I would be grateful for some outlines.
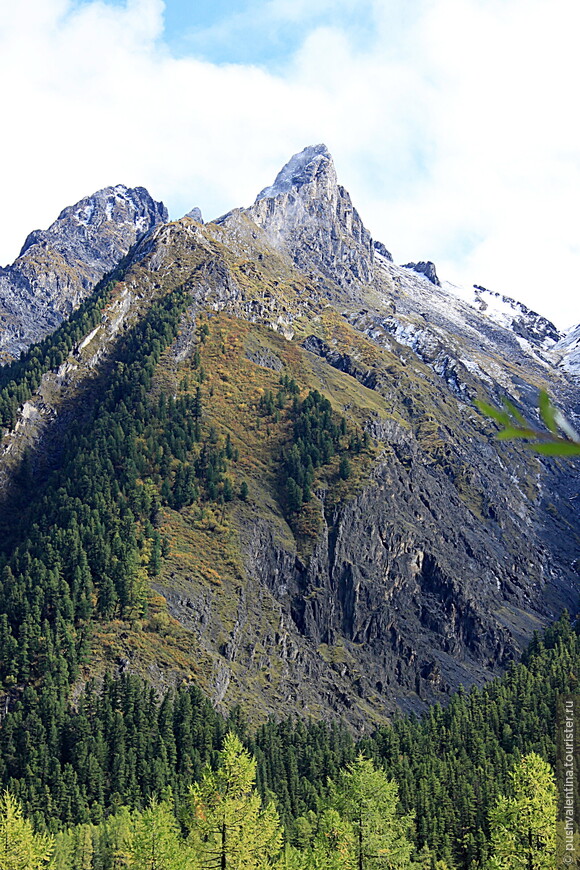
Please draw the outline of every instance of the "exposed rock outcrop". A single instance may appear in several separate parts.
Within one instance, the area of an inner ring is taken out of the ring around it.
[[[509,328],[518,336],[533,344],[543,348],[548,348],[561,339],[561,335],[553,323],[524,304],[512,298],[490,290],[480,285],[474,285],[474,301],[478,306],[480,310]]]
[[[432,261],[421,261],[419,262],[411,262],[404,264],[403,268],[411,269],[416,272],[423,275],[433,284],[440,287],[440,281],[437,275],[435,265]]]
[[[569,330],[564,337],[562,337],[554,347],[555,352],[561,355],[559,365],[573,376],[580,377],[580,324],[574,328]]]
[[[48,230],[36,230],[29,234],[16,261],[9,268],[0,270],[0,351],[15,356],[31,343],[40,339],[53,330],[87,297],[101,278],[115,268],[137,242],[158,224],[167,220],[167,210],[162,203],[154,201],[144,188],[130,188],[119,185],[103,189],[63,210]]]
[[[367,283],[372,279],[375,244],[355,208],[347,191],[338,184],[334,163],[325,145],[309,146],[291,159],[278,174],[273,185],[264,189],[258,196],[254,205],[245,211],[252,221],[265,230],[269,241],[276,247],[289,253],[295,264],[308,272],[320,273],[343,287],[348,287],[354,283]]]

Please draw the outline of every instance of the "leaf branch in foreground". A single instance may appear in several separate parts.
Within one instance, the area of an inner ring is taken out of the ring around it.
[[[547,429],[540,429],[531,424],[506,397],[502,398],[503,410],[479,400],[475,400],[474,404],[486,416],[496,421],[502,428],[495,436],[500,440],[524,439],[536,442],[525,445],[530,449],[543,455],[562,456],[580,456],[580,437],[571,424],[553,404],[545,391],[541,389],[538,404],[540,417]]]

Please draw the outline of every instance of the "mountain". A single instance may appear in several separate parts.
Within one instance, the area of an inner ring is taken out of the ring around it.
[[[155,202],[144,188],[127,188],[123,184],[103,189],[71,206],[64,209],[48,230],[35,230],[29,234],[16,261],[11,266],[0,270],[0,352],[15,357],[32,342],[39,340],[52,331],[90,294],[97,282],[125,257],[133,245],[159,223],[167,221],[167,211],[162,203]]]
[[[497,401],[505,394],[529,419],[537,419],[537,391],[544,387],[573,422],[580,409],[577,378],[560,361],[569,348],[551,323],[509,299],[434,283],[422,270],[396,265],[384,244],[372,238],[342,186],[327,148],[317,144],[294,156],[250,208],[238,209],[204,225],[196,212],[172,223],[161,222],[162,208],[140,191],[147,219],[118,221],[128,232],[122,273],[91,298],[25,362],[5,370],[5,402],[18,419],[6,415],[0,485],[4,494],[4,524],[21,511],[20,528],[6,537],[5,559],[14,577],[22,568],[25,551],[42,565],[27,583],[52,584],[55,569],[76,602],[58,618],[71,621],[71,637],[80,638],[89,614],[93,629],[82,675],[72,651],[67,665],[78,694],[89,676],[138,671],[161,690],[184,680],[195,682],[220,710],[240,704],[253,721],[291,712],[316,718],[342,717],[361,733],[400,710],[420,710],[462,685],[480,684],[506,669],[535,631],[553,620],[566,607],[575,611],[579,587],[577,491],[568,461],[539,458],[517,444],[493,441],[495,426],[475,411],[474,398]],[[88,204],[65,211],[60,244],[79,274],[86,268],[95,280],[120,261],[100,238],[110,230],[106,221],[94,227],[92,260],[85,267],[82,216],[91,212]],[[71,516],[79,527],[75,550],[84,567],[82,583],[69,560]],[[51,270],[42,290],[46,312],[62,304]],[[22,605],[11,602],[12,636],[22,638]],[[39,246],[33,239],[14,269]],[[81,297],[68,296],[59,317]],[[27,664],[13,684],[24,685]]]
[[[429,281],[437,286],[442,286],[437,275],[435,264],[430,261],[421,261],[416,263],[412,262],[405,264],[404,268],[412,269],[414,271],[425,276]]]
[[[561,354],[559,365],[573,376],[579,377],[580,373],[580,324],[571,329],[562,337],[559,340],[553,349]]]
[[[497,323],[506,327],[516,335],[528,342],[533,346],[541,347],[545,349],[552,348],[562,337],[556,327],[548,320],[530,309],[522,303],[499,293],[491,291],[479,285],[474,285],[472,289],[467,291],[447,283],[450,291],[457,294]]]

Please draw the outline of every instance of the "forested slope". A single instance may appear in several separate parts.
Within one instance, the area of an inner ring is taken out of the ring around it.
[[[55,830],[75,823],[96,824],[123,805],[143,810],[153,797],[160,798],[170,787],[177,813],[207,763],[215,769],[226,732],[237,732],[256,761],[256,782],[263,799],[274,799],[289,842],[299,844],[302,822],[296,821],[326,805],[329,779],[337,782],[342,772],[361,752],[397,784],[402,812],[411,812],[415,819],[411,838],[419,851],[427,846],[431,853],[459,869],[481,864],[489,854],[489,813],[500,795],[508,790],[510,772],[521,757],[535,751],[554,768],[557,697],[576,691],[580,662],[580,638],[566,616],[542,638],[535,639],[523,662],[483,689],[456,693],[447,708],[432,707],[422,718],[402,718],[357,742],[340,722],[271,721],[253,733],[235,711],[227,720],[220,716],[194,687],[184,688],[161,699],[139,678],[128,676],[117,681],[107,680],[101,689],[89,686],[73,709],[53,687],[38,693],[28,688],[14,710],[5,717],[0,736],[2,782],[19,801],[40,830]]]
[[[219,834],[201,830],[221,799],[228,764],[245,779],[256,827],[238,860],[249,870],[262,841],[260,862],[311,870],[375,870],[373,850],[394,850],[392,866],[479,868],[496,848],[493,807],[511,786],[510,771],[538,770],[551,790],[556,698],[577,688],[579,637],[565,616],[517,662],[530,637],[578,602],[577,513],[572,460],[539,458],[515,444],[492,440],[493,425],[478,413],[473,400],[508,392],[517,414],[533,416],[538,389],[546,387],[573,409],[578,391],[570,377],[552,365],[546,336],[523,339],[390,261],[372,241],[336,178],[327,149],[317,148],[304,176],[210,225],[187,218],[152,228],[118,267],[62,326],[0,372],[0,710],[0,782],[8,791],[0,814],[41,850],[52,848],[61,870],[147,865],[143,844],[157,824],[184,867],[209,869],[206,848]],[[350,789],[368,799],[374,826],[366,868]],[[376,826],[382,813],[392,821],[388,843]],[[19,810],[36,826],[36,841]]]

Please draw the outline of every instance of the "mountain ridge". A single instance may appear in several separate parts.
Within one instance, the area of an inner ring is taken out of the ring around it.
[[[153,200],[144,188],[128,188],[122,184],[100,190],[63,209],[48,230],[35,230],[28,235],[15,262],[0,271],[0,324],[0,350],[15,357],[33,341],[38,341],[48,334],[90,294],[97,283],[126,256],[133,245],[159,223],[167,220],[168,214],[164,205]]]
[[[58,371],[45,374],[41,392],[32,395],[14,433],[5,436],[5,457],[17,457],[29,432],[33,473],[54,432],[67,430],[60,408],[100,371],[104,382],[118,363],[117,348],[154,302],[180,290],[189,295],[177,332],[160,357],[142,401],[158,401],[162,394],[189,405],[199,387],[203,397],[203,437],[239,453],[239,464],[229,470],[234,493],[245,481],[249,500],[202,501],[176,508],[164,495],[157,523],[173,545],[152,586],[163,598],[147,636],[129,623],[101,625],[93,657],[95,673],[124,668],[141,672],[164,687],[190,673],[219,708],[242,702],[261,718],[285,706],[307,716],[341,715],[359,731],[397,710],[420,709],[429,701],[445,699],[456,685],[484,682],[515,658],[531,632],[577,601],[578,573],[573,564],[577,515],[570,478],[561,463],[539,461],[515,446],[490,442],[492,426],[474,411],[472,400],[507,393],[526,415],[534,415],[538,388],[545,386],[574,418],[578,389],[537,337],[523,338],[415,272],[396,265],[377,248],[337,178],[328,153],[315,147],[270,195],[204,226],[193,217],[156,225],[135,244],[99,323],[68,351]],[[347,434],[313,478],[310,495],[298,512],[289,511],[280,482],[280,456],[290,449],[295,423],[289,403],[268,411],[267,395],[282,391],[282,376],[295,381],[302,402],[315,391],[329,401],[335,417],[345,416]],[[171,459],[164,472],[176,487],[181,460]],[[339,474],[339,457],[349,457],[350,479]],[[162,482],[156,458],[151,471],[154,491]],[[356,451],[364,432],[372,443]]]

